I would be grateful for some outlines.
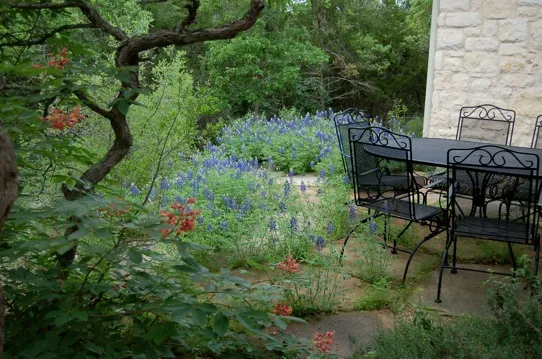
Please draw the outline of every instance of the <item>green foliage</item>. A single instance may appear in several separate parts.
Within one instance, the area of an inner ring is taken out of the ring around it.
[[[220,42],[210,43],[204,61],[209,75],[210,87],[217,92],[217,96],[226,99],[230,107],[234,109],[234,113],[245,113],[249,110],[256,110],[269,108],[273,110],[298,105],[308,106],[302,103],[311,97],[307,94],[311,89],[303,85],[303,71],[320,66],[328,60],[326,54],[309,42],[307,33],[299,28],[287,28],[280,32],[266,32],[260,22],[260,29],[255,29],[245,36],[240,36],[226,42]]]
[[[115,168],[112,178],[119,183],[127,184],[132,183],[138,187],[151,182],[156,173],[169,174],[167,163],[178,158],[177,153],[190,150],[195,145],[196,129],[196,119],[199,114],[198,109],[198,101],[194,90],[193,79],[186,66],[183,52],[176,52],[170,60],[161,60],[153,67],[150,78],[153,84],[148,94],[141,95],[138,99],[139,106],[133,106],[129,114],[129,121],[134,143],[128,158]],[[110,126],[102,119],[94,118],[89,120],[85,129],[87,146],[99,151],[110,147],[114,138]]]
[[[190,252],[204,249],[179,240],[163,239],[160,229],[168,228],[160,218],[130,203],[92,198],[86,198],[75,202],[65,202],[50,209],[45,207],[35,211],[16,209],[5,230],[4,249],[0,254],[5,264],[2,268],[6,298],[9,308],[6,319],[10,323],[6,336],[6,356],[22,358],[47,357],[71,357],[82,354],[104,357],[132,356],[151,357],[173,357],[182,353],[205,354],[211,351],[218,355],[246,351],[248,357],[253,349],[248,339],[255,337],[263,339],[271,349],[280,349],[279,343],[262,330],[271,325],[285,327],[284,319],[268,313],[269,301],[281,299],[278,288],[266,285],[253,286],[225,271],[215,275],[196,262]],[[78,259],[70,268],[71,275],[63,280],[53,258],[78,244]],[[66,218],[71,213],[79,217],[79,230],[67,237],[50,229],[66,226],[59,218]],[[176,256],[171,256],[171,249],[175,250]]]
[[[387,248],[380,242],[376,235],[365,232],[359,236],[361,236],[362,245],[356,250],[357,271],[354,276],[359,277],[370,283],[377,283],[390,278],[389,267],[391,263],[391,259]]]
[[[524,256],[519,259],[519,269],[517,274],[523,278],[521,282],[517,276],[510,281],[492,280],[489,301],[494,318],[462,317],[446,320],[433,316],[423,310],[416,310],[413,321],[403,321],[390,330],[379,334],[373,343],[363,350],[359,350],[352,358],[395,358],[399,357],[410,358],[490,358],[494,359],[515,358],[539,358],[542,354],[542,312],[540,308],[541,293],[540,279],[530,272],[531,262]]]
[[[340,291],[339,281],[344,277],[338,253],[332,249],[325,252],[320,252],[306,259],[302,266],[300,271],[295,271],[291,273],[280,269],[275,269],[270,273],[271,283],[279,285],[283,289],[285,302],[292,307],[294,316],[302,316],[326,312],[332,312],[336,311],[342,300],[343,295]]]

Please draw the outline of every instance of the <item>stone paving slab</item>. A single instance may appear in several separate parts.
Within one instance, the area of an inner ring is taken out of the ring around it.
[[[336,354],[339,358],[345,358],[352,354],[356,347],[363,346],[369,344],[379,331],[381,329],[386,329],[392,327],[394,320],[393,315],[390,311],[380,310],[382,311],[362,312],[344,312],[328,315],[317,316],[306,319],[308,323],[293,323],[288,327],[288,331],[299,337],[305,338],[312,341],[316,332],[336,331],[334,336],[335,342],[333,349],[332,354]]]

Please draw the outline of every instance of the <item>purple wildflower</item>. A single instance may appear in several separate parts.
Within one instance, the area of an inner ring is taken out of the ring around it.
[[[349,207],[349,217],[352,221],[353,220],[356,218],[356,209],[354,205],[352,204],[350,204]]]
[[[292,231],[296,231],[297,229],[297,219],[294,217],[292,217],[290,221],[290,228]]]
[[[318,251],[322,251],[323,248],[325,243],[325,239],[323,237],[319,236],[316,240],[316,247]]]
[[[335,227],[333,223],[331,222],[329,222],[327,226],[327,227],[326,231],[328,235],[334,232],[335,231]]]
[[[277,224],[276,220],[271,220],[273,221],[270,221],[269,225],[269,229],[272,231],[276,231],[277,229]]]
[[[369,228],[369,230],[371,234],[375,234],[377,230],[377,224],[373,219],[370,223]]]
[[[319,173],[320,177],[323,179],[325,178],[326,174],[324,170],[322,168]]]
[[[306,194],[307,188],[304,182],[302,181],[300,185],[300,191],[303,193],[301,194]]]
[[[130,185],[130,190],[131,194],[135,196],[139,194],[140,192],[138,188],[133,184]]]

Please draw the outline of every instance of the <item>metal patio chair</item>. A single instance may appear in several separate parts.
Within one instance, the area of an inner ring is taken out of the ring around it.
[[[345,172],[352,183],[351,168],[351,158],[349,140],[349,134],[348,132],[350,128],[361,128],[369,126],[371,118],[364,111],[356,109],[350,108],[335,114],[334,113],[333,117],[339,148]]]
[[[535,128],[533,134],[531,145],[531,148],[542,149],[542,141],[540,141],[540,137],[541,133],[540,134],[540,129],[542,126],[542,115],[541,115],[537,117],[535,124]]]
[[[497,145],[511,145],[516,113],[514,110],[506,109],[489,104],[483,104],[485,105],[465,106],[460,109],[456,134],[456,140],[472,141],[479,142],[488,142],[488,138],[492,139],[489,143]],[[429,190],[446,191],[447,187],[447,176],[445,171],[431,175],[428,181],[429,185],[427,187]]]
[[[349,131],[351,163],[355,204],[370,210],[370,215],[360,222],[363,223],[383,215],[385,220],[384,231],[384,242],[386,246],[389,238],[388,222],[390,217],[399,218],[409,222],[393,241],[392,254],[399,250],[410,254],[402,277],[405,282],[409,266],[412,258],[421,245],[445,229],[442,222],[445,217],[442,209],[426,205],[424,194],[419,191],[424,185],[419,183],[414,173],[411,151],[411,139],[407,136],[395,133],[387,129],[373,126],[360,129],[352,127]],[[397,248],[397,239],[402,236],[412,223],[420,223],[430,226],[431,233],[422,239],[412,251],[404,250]],[[342,248],[343,253],[349,237],[347,237]]]
[[[447,175],[450,185],[447,191],[450,217],[446,246],[444,251],[440,268],[436,302],[440,304],[442,279],[444,269],[451,269],[452,273],[462,270],[481,272],[485,271],[457,266],[456,257],[458,238],[471,238],[503,242],[507,242],[514,269],[516,264],[511,244],[533,245],[535,253],[534,271],[538,271],[540,248],[540,237],[538,233],[539,213],[539,157],[535,154],[515,151],[499,146],[486,145],[468,149],[453,149],[448,152],[448,168]],[[510,273],[492,272],[497,274],[510,275]],[[452,265],[447,262],[450,255],[452,259]],[[453,245],[452,254],[448,253]],[[524,190],[518,191],[521,186]]]

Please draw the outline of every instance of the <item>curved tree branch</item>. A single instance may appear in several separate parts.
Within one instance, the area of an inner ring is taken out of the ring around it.
[[[101,29],[119,41],[123,41],[129,39],[125,32],[111,24],[103,19],[95,7],[82,0],[75,0],[73,1],[66,1],[63,3],[9,3],[8,8],[29,9],[39,9],[60,10],[70,8],[79,8],[80,10],[94,26]]]
[[[248,11],[243,18],[229,24],[215,28],[196,30],[192,32],[179,33],[174,31],[160,30],[154,32],[146,35],[131,38],[119,47],[116,58],[117,66],[133,66],[138,64],[138,56],[140,52],[159,47],[174,45],[182,46],[201,42],[228,39],[231,39],[241,32],[249,29],[255,24],[264,7],[264,0],[251,0],[250,7]]]
[[[181,31],[185,31],[186,27],[187,27],[195,23],[198,9],[199,9],[200,4],[199,0],[191,0],[191,2],[184,6],[188,11],[187,15],[183,21],[175,26],[174,31],[178,32]]]
[[[9,43],[4,43],[0,44],[0,47],[4,47],[9,46],[13,47],[28,46],[43,44],[47,41],[46,40],[58,33],[68,30],[88,28],[96,28],[96,25],[88,23],[83,23],[77,24],[64,25],[57,28],[43,35],[39,38],[35,40],[21,41],[16,41]]]

